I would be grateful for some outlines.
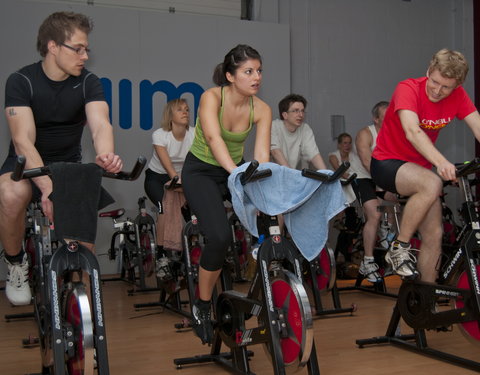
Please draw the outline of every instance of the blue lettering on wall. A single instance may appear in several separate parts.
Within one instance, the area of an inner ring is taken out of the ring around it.
[[[132,107],[133,103],[132,94],[132,85],[130,81],[126,79],[122,79],[119,83],[119,126],[123,129],[130,129],[132,125]]]
[[[163,92],[166,96],[166,102],[180,97],[186,93],[192,94],[194,99],[194,120],[196,117],[200,99],[204,90],[200,85],[194,82],[184,82],[177,87],[169,81],[163,80],[152,83],[148,80],[141,80],[139,87],[139,98],[140,128],[144,130],[150,130],[153,126],[153,97],[156,92]],[[119,126],[123,129],[131,129],[133,121],[132,117],[133,97],[132,82],[127,79],[121,79],[118,84]],[[113,93],[111,80],[107,78],[100,78],[105,92],[105,97],[110,109],[110,121],[112,121],[112,113]]]
[[[106,78],[101,78],[101,82],[103,86],[105,99],[107,102],[109,106],[109,113],[110,123],[112,120],[112,84],[110,80]]]

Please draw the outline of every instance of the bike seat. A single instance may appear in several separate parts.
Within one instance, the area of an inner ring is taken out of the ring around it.
[[[99,217],[110,217],[114,219],[118,219],[120,217],[125,213],[125,209],[122,208],[114,210],[100,213],[99,212]]]

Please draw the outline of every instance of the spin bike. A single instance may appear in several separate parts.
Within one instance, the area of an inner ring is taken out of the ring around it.
[[[53,234],[48,220],[43,214],[38,204],[32,207],[35,251],[35,261],[32,278],[34,303],[34,312],[38,327],[42,361],[42,374],[69,375],[81,375],[94,374],[109,375],[106,337],[100,280],[100,271],[97,259],[93,253],[77,241],[71,241],[67,243],[62,239],[61,246],[55,249],[52,245]],[[23,156],[19,156],[14,170],[11,176],[14,181],[52,174],[48,166],[24,170],[26,161]],[[141,173],[146,162],[146,158],[140,157],[130,173],[120,172],[116,174],[103,172],[104,177],[126,180],[135,180]],[[91,299],[82,280],[82,273],[87,273],[89,277]]]
[[[155,222],[151,215],[147,213],[145,201],[147,197],[140,197],[137,202],[138,206],[138,214],[133,220],[129,218],[120,220],[125,213],[125,209],[122,208],[110,211],[99,213],[98,217],[111,217],[115,231],[112,236],[110,247],[108,251],[109,260],[115,261],[118,255],[120,259],[120,278],[103,279],[102,281],[125,281],[133,285],[133,289],[128,290],[128,295],[132,295],[136,292],[140,292],[157,291],[159,288],[147,287],[147,278],[153,274],[155,266],[155,253],[156,243]]]
[[[158,306],[166,308],[183,316],[182,322],[174,325],[179,330],[191,327],[191,312],[183,307],[188,304],[192,305],[198,297],[198,282],[200,257],[206,240],[201,232],[197,217],[192,212],[189,219],[182,229],[182,250],[181,254],[173,252],[170,256],[169,262],[172,275],[171,279],[159,283],[161,291],[159,302],[138,304],[133,305],[136,309],[141,308]],[[232,282],[242,282],[246,281],[243,277],[246,254],[251,243],[251,236],[241,224],[236,214],[232,213],[228,220],[232,231],[232,242],[227,252],[222,280],[224,280],[224,284],[231,288]],[[177,182],[178,177],[175,177],[166,189],[182,188]],[[181,292],[186,289],[188,293],[188,300],[182,299]],[[218,296],[215,290],[214,299]]]
[[[247,262],[247,255],[251,249],[252,241],[252,235],[244,228],[234,211],[229,218],[229,222],[232,232],[232,243],[227,253],[227,262],[230,266],[232,275],[234,278],[234,282],[245,282],[247,281],[245,277]]]
[[[215,314],[216,318],[215,333],[210,354],[173,360],[178,369],[188,364],[211,362],[218,363],[238,374],[255,375],[249,369],[249,357],[254,354],[246,348],[251,345],[263,344],[270,358],[275,375],[285,375],[288,367],[302,368],[306,365],[310,375],[320,374],[313,335],[313,320],[307,293],[303,285],[302,255],[292,242],[281,235],[277,217],[271,216],[269,228],[270,236],[260,246],[257,256],[257,267],[247,295],[236,291],[228,284],[228,272],[222,272],[222,286],[224,291],[218,295],[215,305]],[[253,161],[241,177],[242,184],[271,176],[271,170],[257,170],[259,162]],[[312,171],[302,171],[305,177],[318,179],[328,183],[339,178],[349,166],[347,164],[340,168],[331,176]],[[246,328],[246,322],[254,317],[257,321],[257,327]],[[222,342],[229,348],[230,352],[220,353]]]
[[[39,202],[31,202],[27,208],[25,222],[25,235],[22,244],[22,248],[27,255],[29,267],[29,279],[32,280],[33,276],[33,266],[35,263],[35,234],[34,221],[35,211],[38,207]],[[32,310],[31,312],[10,314],[6,314],[4,317],[7,322],[16,319],[36,318]],[[38,344],[38,337],[29,336],[29,338],[23,340],[23,347],[29,347]],[[52,238],[51,246],[54,248],[58,247],[58,241]]]
[[[349,313],[352,314],[357,310],[357,306],[353,303],[349,308],[342,307],[339,294],[339,289],[336,284],[336,264],[335,253],[330,247],[326,245],[318,257],[310,262],[304,261],[305,277],[308,285],[310,285],[315,309],[314,315],[320,317],[326,315]],[[331,294],[333,304],[333,308],[327,309],[323,307],[322,296],[329,294]],[[347,180],[341,180],[342,187],[348,185],[357,177],[355,172]]]
[[[456,324],[467,337],[478,343],[480,339],[480,287],[479,283],[480,271],[480,215],[478,211],[478,202],[474,201],[468,175],[475,173],[480,171],[480,158],[476,158],[470,162],[457,167],[457,176],[464,201],[462,205],[461,213],[465,226],[457,237],[453,252],[445,259],[439,271],[438,284],[404,280],[400,288],[397,301],[388,327],[385,336],[356,340],[356,344],[361,348],[366,345],[373,344],[388,343],[396,345],[458,365],[480,371],[480,363],[445,352],[430,348],[427,343],[425,330],[434,330],[438,332],[449,331],[449,327]],[[401,318],[415,331],[412,335],[398,335],[394,334]],[[450,303],[449,309],[443,307],[446,301]]]
[[[186,223],[182,231],[182,239],[183,251],[181,252],[166,250],[164,255],[168,262],[165,266],[169,267],[171,276],[163,280],[157,273],[157,283],[160,294],[158,302],[140,303],[134,304],[135,309],[159,307],[178,313],[186,318],[190,318],[191,314],[181,307],[189,303],[181,299],[181,292],[186,288],[188,283],[186,273],[186,269],[185,264],[190,263],[183,259],[190,259],[190,252],[185,256],[186,251],[189,247],[186,245],[185,238],[199,233],[195,216],[192,214],[192,220]],[[183,187],[178,182],[179,177],[175,176],[168,185],[164,185],[166,190],[173,190]],[[180,328],[187,324],[182,323]],[[192,276],[191,267],[189,269]]]
[[[389,245],[398,232],[399,224],[399,218],[401,214],[401,208],[403,203],[399,197],[399,201],[392,202],[382,199],[382,204],[377,207],[377,211],[382,214],[380,225],[387,229],[385,234],[386,238],[378,238],[374,251],[375,260],[379,267],[378,271],[382,278],[368,285],[362,284],[366,277],[359,272],[357,272],[354,285],[350,286],[344,286],[338,289],[341,291],[347,291],[356,290],[380,295],[393,298],[397,298],[397,294],[388,291],[385,278],[392,275],[391,266],[385,262],[384,257]],[[358,227],[358,236],[355,245],[355,251],[358,254],[363,254],[363,242],[362,227]],[[393,216],[393,231],[390,227],[388,218],[389,210]],[[382,242],[388,243],[388,246],[381,245]],[[359,263],[361,258],[357,258]],[[381,197],[377,194],[379,198]]]

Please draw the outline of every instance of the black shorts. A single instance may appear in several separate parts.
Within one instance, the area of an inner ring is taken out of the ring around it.
[[[370,200],[377,199],[376,190],[376,186],[372,179],[362,178],[360,179],[355,179],[352,183],[352,187],[358,200],[363,204]]]
[[[395,183],[396,175],[399,168],[407,162],[405,161],[395,159],[379,160],[372,158],[371,161],[370,168],[373,181],[380,187],[385,190],[393,193],[398,194]]]

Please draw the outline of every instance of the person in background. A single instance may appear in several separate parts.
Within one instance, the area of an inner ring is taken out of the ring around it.
[[[330,164],[334,170],[338,169],[341,163],[345,162],[349,162],[349,156],[352,149],[352,137],[347,133],[341,133],[337,138],[337,150],[333,152],[329,153],[329,160]],[[344,178],[348,178],[351,173],[347,170],[343,176]]]
[[[270,150],[273,161],[281,165],[296,169],[302,169],[301,161],[311,163],[316,170],[326,169],[326,166],[316,144],[314,135],[312,130],[308,124],[304,122],[306,111],[307,101],[303,96],[295,94],[289,94],[280,101],[278,105],[280,119],[273,120],[272,127],[272,132]]]
[[[373,124],[367,126],[363,128],[357,133],[354,150],[355,155],[353,156],[350,171],[356,173],[357,177],[352,184],[354,190],[361,205],[362,205],[365,221],[362,232],[364,252],[364,257],[361,263],[359,271],[367,280],[373,283],[381,281],[382,278],[379,272],[379,267],[374,258],[374,249],[377,239],[377,233],[379,228],[381,217],[381,212],[377,209],[381,202],[377,192],[377,187],[373,181],[370,172],[370,162],[372,150],[375,148],[377,135],[382,125],[385,113],[389,103],[385,101],[380,101],[371,109]]]
[[[194,128],[189,126],[189,122],[190,118],[188,105],[185,99],[180,98],[169,101],[166,105],[164,109],[161,121],[161,127],[152,133],[153,153],[145,173],[144,189],[148,197],[151,201],[158,209],[156,227],[157,255],[163,255],[163,246],[165,219],[164,210],[162,204],[164,193],[164,185],[169,182],[175,177],[179,178],[178,183],[181,184],[181,173],[186,156],[192,144],[194,135]]]
[[[337,237],[335,252],[336,260],[338,257],[339,253],[342,254],[345,262],[351,262],[351,256],[347,250],[354,238],[354,230],[359,220],[356,209],[352,204],[357,200],[351,184],[342,187],[346,201],[347,206],[344,211],[338,214],[334,222],[334,227],[340,231]],[[346,162],[350,162],[352,151],[352,138],[350,134],[346,133],[341,133],[337,138],[337,150],[333,152],[329,153],[329,162],[333,170],[337,170],[341,163]],[[351,175],[350,167],[342,177],[347,180]]]
[[[344,162],[350,162],[350,157],[352,150],[352,137],[347,133],[341,133],[337,138],[337,150],[333,152],[329,153],[329,161],[331,166],[334,171]],[[346,203],[350,205],[357,199],[350,184],[347,185],[343,187],[343,191],[346,199]],[[342,176],[344,179],[348,179],[352,173],[350,167]]]

